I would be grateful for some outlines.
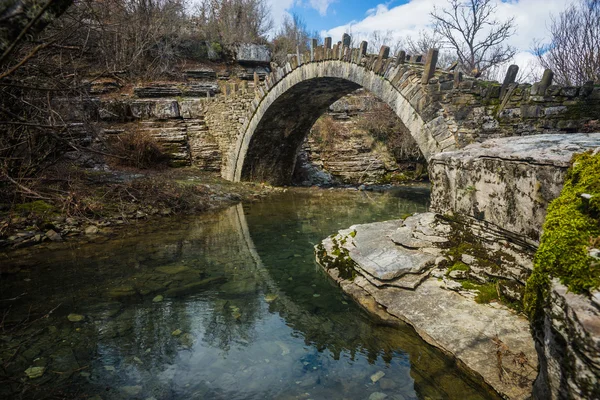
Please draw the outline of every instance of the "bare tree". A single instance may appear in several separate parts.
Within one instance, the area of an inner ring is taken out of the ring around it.
[[[374,30],[369,36],[367,40],[368,42],[368,52],[372,54],[378,54],[382,46],[386,46],[390,47],[390,51],[392,55],[397,54],[399,50],[401,50],[404,45],[404,40],[394,37],[394,32],[391,30],[384,31]]]
[[[544,44],[538,42],[534,47],[534,51],[541,65],[545,68],[552,69],[555,74],[556,83],[567,85],[579,85],[589,81],[600,82],[600,0],[581,0],[570,6],[553,19],[549,29],[551,37],[550,43]]]
[[[41,32],[46,26],[57,18],[67,10],[71,5],[74,0],[49,0],[45,1],[17,0],[5,0],[0,3],[0,19],[1,23],[0,32],[0,65],[7,61],[9,56],[27,39]]]
[[[504,21],[495,20],[494,15],[497,7],[492,0],[448,0],[448,8],[441,8],[435,7],[431,15],[434,25],[435,32],[443,37],[455,52],[463,70],[478,77],[492,66],[504,63],[512,58],[516,53],[516,49],[506,44],[506,40],[514,34],[514,17]]]
[[[443,67],[447,67],[456,60],[456,56],[449,50],[446,42],[443,37],[434,31],[432,32],[421,30],[418,34],[417,38],[413,39],[410,35],[406,38],[407,46],[407,51],[411,54],[427,54],[430,49],[435,48],[440,50],[438,58],[438,64]]]
[[[256,42],[266,42],[266,35],[273,29],[273,21],[271,17],[269,7],[266,0],[204,0],[197,6],[197,18],[202,31],[202,35],[208,40],[229,46],[241,43]]]
[[[305,22],[300,16],[294,13],[291,17],[287,16],[284,20],[282,25],[273,40],[274,60],[280,65],[285,65],[288,54],[296,54],[297,48],[302,53],[310,49],[310,41],[311,37],[316,38],[320,36],[317,32],[309,32]]]

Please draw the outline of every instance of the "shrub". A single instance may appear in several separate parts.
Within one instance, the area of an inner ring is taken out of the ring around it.
[[[161,146],[153,136],[148,132],[140,129],[120,135],[109,144],[110,151],[115,157],[113,158],[117,164],[124,166],[129,166],[142,169],[155,168],[161,168],[166,166],[169,159],[167,155],[163,153]]]

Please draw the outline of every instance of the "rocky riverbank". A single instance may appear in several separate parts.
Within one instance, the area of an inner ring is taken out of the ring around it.
[[[192,167],[173,170],[154,171],[134,170],[114,170],[110,172],[77,172],[80,176],[69,180],[67,191],[54,196],[47,194],[60,185],[52,178],[40,184],[44,188],[30,200],[17,204],[3,204],[0,215],[0,247],[4,252],[36,246],[51,247],[66,241],[93,242],[103,242],[115,236],[117,231],[129,226],[137,225],[143,221],[183,214],[195,214],[223,208],[241,201],[254,201],[274,192],[284,190],[261,184],[228,182],[213,174]]]
[[[526,399],[530,397],[538,368],[536,351],[527,319],[507,306],[496,283],[485,284],[472,281],[477,265],[486,262],[468,254],[452,254],[452,225],[433,213],[424,213],[400,220],[353,226],[325,240],[316,247],[317,260],[341,287],[369,312],[389,322],[400,320],[412,325],[422,338],[456,358],[459,364],[481,379],[502,396],[509,399]]]

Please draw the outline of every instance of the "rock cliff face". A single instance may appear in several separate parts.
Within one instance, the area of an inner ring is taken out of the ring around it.
[[[397,180],[415,178],[415,170],[424,171],[424,160],[406,128],[390,110],[381,111],[387,106],[375,97],[361,89],[339,100],[332,104],[325,115],[319,119],[304,142],[299,152],[294,173],[294,182],[304,184],[327,184],[335,182],[352,184],[373,183],[387,183],[393,175]],[[394,155],[402,151],[397,149],[401,145],[410,148],[410,155],[402,159]],[[371,126],[375,132],[369,131],[369,124],[378,119],[381,127]],[[389,139],[389,134],[398,136],[398,138]]]
[[[410,324],[426,341],[457,357],[459,363],[472,371],[505,399],[529,399],[537,370],[537,357],[527,318],[515,314],[500,304],[480,304],[471,286],[464,286],[458,281],[450,278],[455,271],[449,269],[444,250],[451,242],[453,227],[449,222],[432,213],[414,215],[403,220],[381,222],[350,227],[326,239],[316,247],[317,260],[334,280],[340,284],[344,291],[370,312],[392,323],[398,319]]]
[[[573,155],[600,147],[600,133],[588,134],[558,134],[494,139],[470,145],[461,150],[433,155],[430,165],[430,177],[433,184],[431,206],[433,213],[413,216],[403,221],[392,221],[353,227],[325,240],[316,249],[318,261],[345,290],[376,315],[393,316],[409,322],[430,342],[451,352],[507,398],[527,398],[530,394],[539,399],[583,399],[600,398],[600,295],[597,291],[588,296],[572,294],[556,280],[553,284],[540,312],[532,323],[539,362],[539,371],[534,360],[537,356],[530,351],[534,342],[525,326],[519,333],[511,330],[519,326],[517,314],[498,325],[503,331],[495,337],[501,341],[496,353],[501,360],[525,343],[527,347],[512,362],[522,368],[508,373],[520,389],[510,385],[506,379],[496,380],[497,375],[459,346],[472,340],[478,356],[487,351],[479,346],[488,340],[483,328],[466,329],[454,342],[448,332],[459,331],[472,322],[475,315],[478,322],[485,320],[488,310],[470,306],[465,320],[454,326],[459,318],[462,300],[435,290],[441,288],[456,292],[465,298],[492,299],[519,309],[526,283],[533,270],[533,256],[539,244],[548,204],[560,194]],[[427,304],[429,296],[443,301],[443,310],[453,309],[452,316],[438,312],[439,304]],[[384,307],[385,312],[368,305],[374,302]],[[488,355],[488,364],[494,359]]]
[[[118,97],[114,96],[121,88],[106,82],[94,90],[95,96],[88,99],[58,99],[54,101],[55,107],[71,125],[86,127],[92,125],[96,127],[102,141],[118,140],[120,135],[138,132],[149,135],[155,139],[169,158],[169,164],[174,167],[194,165],[208,171],[220,172],[231,144],[231,140],[244,118],[249,103],[255,95],[246,82],[219,80],[217,72],[207,67],[184,71],[184,80],[179,82],[150,84],[133,88],[133,95],[124,92]]]

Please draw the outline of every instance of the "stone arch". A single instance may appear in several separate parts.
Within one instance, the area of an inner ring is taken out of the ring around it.
[[[342,60],[327,60],[302,64],[293,70],[289,65],[271,76],[278,82],[267,80],[265,85],[268,90],[263,94],[263,87],[257,91],[264,95],[252,104],[251,115],[244,124],[229,157],[223,174],[226,179],[237,181],[244,179],[265,180],[275,184],[287,184],[292,176],[297,152],[303,140],[316,120],[333,102],[359,88],[364,88],[389,105],[409,130],[427,160],[440,151],[456,148],[456,142],[446,123],[440,103],[427,94],[426,86],[421,83],[421,70],[405,66],[390,67],[382,76],[366,66]]]

